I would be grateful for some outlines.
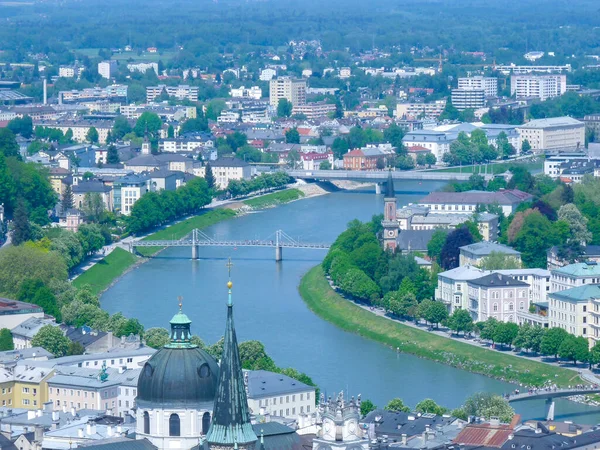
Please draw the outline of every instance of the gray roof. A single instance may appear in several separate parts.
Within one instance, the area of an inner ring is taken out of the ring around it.
[[[43,326],[51,324],[49,325],[59,326],[54,319],[49,319],[32,317],[23,322],[19,325],[11,330],[13,335],[22,336],[26,338],[32,338]]]
[[[427,251],[427,245],[431,239],[432,235],[438,230],[436,228],[431,230],[400,230],[397,240],[397,246],[400,250],[423,251]],[[444,232],[448,232],[451,230],[440,229]]]
[[[151,442],[146,439],[135,439],[124,437],[123,438],[115,439],[110,442],[106,442],[104,441],[93,445],[85,446],[85,449],[90,450],[154,450],[157,448]]]
[[[21,360],[33,358],[52,358],[53,355],[41,347],[33,347],[29,348],[17,350],[13,350],[0,352],[0,364],[4,364],[13,361],[17,360]]]
[[[479,191],[474,190],[462,192],[434,192],[419,201],[422,204],[491,204],[496,203],[500,205],[513,205],[532,200],[534,196],[516,189],[512,190],[503,190],[495,192]]]
[[[521,128],[526,128],[528,129],[533,128],[540,129],[544,128],[563,127],[584,127],[584,123],[582,122],[567,116],[557,117],[533,120],[518,127]]]
[[[493,273],[470,281],[468,283],[484,287],[496,287],[500,288],[509,287],[528,287],[530,284],[518,280],[510,276],[503,275],[498,273]]]
[[[76,365],[81,362],[92,360],[110,359],[114,359],[122,357],[151,356],[157,351],[149,347],[142,347],[131,350],[120,350],[112,352],[97,354],[67,356],[58,358],[52,361],[57,365]]]
[[[141,369],[128,370],[122,373],[118,373],[116,369],[107,369],[108,378],[104,381],[99,380],[99,369],[92,369],[61,366],[56,368],[56,375],[47,380],[48,384],[53,386],[58,385],[70,387],[78,387],[84,389],[101,389],[107,387],[120,385],[127,381],[130,383],[134,380],[138,379]]]
[[[501,449],[505,450],[520,449],[547,450],[559,449],[563,450],[579,448],[586,448],[591,445],[600,442],[600,430],[596,430],[580,434],[576,436],[570,437],[550,432],[542,425],[538,423],[538,428],[542,427],[542,432],[538,433],[534,430],[523,429],[513,433],[513,438],[502,445]],[[485,446],[480,448],[486,449]]]
[[[377,436],[385,434],[389,436],[400,436],[404,433],[409,437],[421,434],[425,431],[427,426],[434,429],[438,425],[445,425],[457,420],[454,418],[439,416],[432,414],[425,414],[398,412],[389,411],[381,409],[378,409],[369,413],[365,418],[361,420],[361,423],[374,424],[374,429]]]
[[[89,181],[83,181],[73,185],[72,188],[73,193],[79,194],[90,193],[103,193],[110,192],[112,188],[105,186],[102,182],[94,180]]]
[[[460,247],[461,252],[468,252],[479,257],[489,256],[492,252],[507,254],[510,255],[520,255],[520,252],[508,246],[502,244],[491,242],[484,241],[475,243]]]
[[[250,397],[255,398],[289,394],[299,392],[305,392],[309,390],[314,390],[314,387],[309,386],[299,381],[285,375],[263,370],[258,370],[254,371],[247,371],[248,377],[248,393]]]
[[[249,163],[238,158],[230,158],[222,157],[210,163],[211,167],[215,168],[218,167],[250,167]]]

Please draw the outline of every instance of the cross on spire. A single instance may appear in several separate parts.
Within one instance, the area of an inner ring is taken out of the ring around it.
[[[182,296],[178,296],[179,308],[180,311],[182,311],[182,302],[183,298]]]
[[[227,269],[228,267],[228,278],[231,279],[231,269],[233,266],[233,264],[231,260],[231,256],[230,258],[229,256],[228,261],[226,264]]]

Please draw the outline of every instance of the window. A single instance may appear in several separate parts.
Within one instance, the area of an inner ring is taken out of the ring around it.
[[[292,415],[296,414],[295,413],[295,408],[292,408]]]
[[[30,404],[30,400],[28,399],[23,399],[22,403],[24,404],[22,405],[28,405]]]
[[[286,416],[289,416],[289,408],[287,408],[286,411]]]
[[[273,399],[273,405],[276,405],[277,403],[277,399],[275,396]]]
[[[307,400],[310,400],[310,393],[307,393],[306,396]]]
[[[496,312],[498,311],[498,303],[494,303],[493,306],[493,311]]]
[[[583,312],[586,312],[587,310],[587,305],[583,305]]]
[[[144,434],[149,434],[150,432],[150,419],[149,414],[146,410],[143,414],[143,426]]]
[[[59,405],[60,407],[60,400],[58,400],[56,402],[58,407]]]
[[[174,413],[170,415],[169,422],[169,436],[180,436],[180,419],[178,415]]]
[[[290,400],[288,395],[287,397],[286,395],[286,403],[289,403],[289,399]]]
[[[30,390],[29,388],[22,388],[22,393],[27,394],[31,391]]]
[[[295,402],[295,395],[292,395],[292,402]]]
[[[583,328],[583,335],[584,335],[588,334],[586,333],[587,329],[585,328]]]
[[[303,399],[304,394],[302,392],[300,395],[300,401],[304,400]]]
[[[210,413],[206,412],[205,412],[202,417],[202,432],[205,436],[207,434],[210,427]]]
[[[127,358],[127,363],[132,363],[133,362],[133,358]]]

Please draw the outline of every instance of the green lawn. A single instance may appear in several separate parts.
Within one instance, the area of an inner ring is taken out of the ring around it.
[[[75,287],[80,287],[87,284],[91,286],[92,290],[95,294],[99,294],[111,285],[113,281],[122,274],[138,260],[136,256],[121,248],[117,248],[88,270],[75,279],[72,283]]]
[[[279,204],[291,202],[300,198],[304,197],[304,193],[297,189],[288,189],[276,192],[246,200],[242,203],[253,208],[258,209],[275,206]]]
[[[530,386],[538,386],[549,380],[560,386],[572,385],[580,383],[585,384],[574,371],[485,349],[439,336],[420,330],[377,316],[342,298],[329,286],[320,264],[309,271],[300,282],[299,291],[309,308],[319,316],[345,330],[379,342],[392,348],[469,371]]]

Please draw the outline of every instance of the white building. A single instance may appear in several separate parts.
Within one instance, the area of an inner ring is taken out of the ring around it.
[[[510,276],[504,275],[498,272],[495,272],[485,276],[467,281],[468,297],[468,309],[474,321],[485,321],[490,318],[494,318],[500,321],[517,323],[517,311],[528,311],[530,302],[529,285]]]
[[[433,192],[420,200],[419,205],[427,207],[433,212],[437,211],[456,214],[469,212],[474,213],[479,205],[497,205],[501,208],[506,217],[513,213],[522,202],[529,201],[534,197],[516,189],[493,192],[474,191],[456,192]]]
[[[524,57],[526,59],[529,61],[533,62],[539,59],[540,59],[544,56],[545,52],[541,51],[532,51],[525,54]]]
[[[148,86],[146,89],[146,97],[147,103],[151,103],[164,92],[170,97],[174,97],[178,100],[188,100],[192,102],[198,102],[198,87],[186,85],[171,86],[163,85],[159,85],[157,86]]]
[[[462,266],[471,265],[476,266],[480,266],[483,259],[488,257],[493,253],[499,253],[505,255],[519,265],[521,264],[521,253],[508,246],[493,242],[487,242],[483,241],[474,243],[460,247],[459,265]]]
[[[559,292],[564,290],[589,284],[596,284],[600,283],[600,264],[589,262],[582,263],[577,263],[568,265],[551,270],[551,293]]]
[[[270,81],[277,76],[277,72],[275,69],[271,68],[266,68],[261,71],[259,78],[262,81]]]
[[[561,150],[576,149],[583,146],[585,142],[585,125],[584,123],[570,117],[565,116],[561,117],[533,120],[516,128],[521,136],[521,141],[527,140],[531,146],[532,150],[544,151],[553,150]]]
[[[460,111],[467,109],[476,109],[483,108],[485,104],[485,89],[460,89],[452,89],[451,96],[452,105]]]
[[[159,75],[158,70],[158,63],[154,62],[147,63],[141,62],[137,63],[131,63],[127,64],[127,67],[130,72],[136,72],[145,73],[149,70],[153,70],[157,76]]]
[[[220,158],[210,163],[217,186],[221,189],[225,189],[231,180],[247,180],[251,178],[251,166],[246,162],[237,158]]]
[[[485,90],[485,97],[496,97],[498,94],[498,79],[494,77],[475,76],[471,77],[458,77],[458,89],[471,90]]]
[[[543,101],[549,98],[563,95],[567,89],[566,75],[511,75],[511,96],[515,95],[517,99],[520,98],[538,98]]]
[[[236,98],[248,98],[258,100],[262,99],[262,89],[258,86],[253,86],[249,88],[245,88],[243,85],[239,88],[232,88],[230,91],[230,96]]]
[[[268,414],[275,416],[290,418],[296,418],[301,414],[310,414],[315,412],[315,388],[300,382],[285,375],[262,370],[244,372],[248,395],[248,404],[251,414]]]
[[[599,331],[598,314],[597,299],[600,299],[600,286],[596,285],[586,285],[572,288],[549,294],[549,326],[562,328],[572,334],[595,340],[600,339]],[[589,313],[593,309],[593,316]]]
[[[339,73],[339,77],[342,78],[349,78],[351,75],[351,68],[349,67],[344,67],[340,69]]]
[[[287,77],[279,77],[270,81],[270,105],[275,108],[278,106],[280,99],[286,99],[295,106],[306,104],[306,80],[298,80]]]
[[[42,308],[36,305],[32,304],[0,297],[0,328],[6,328],[11,330],[29,319],[34,318],[40,319],[44,317],[44,313]]]
[[[103,78],[108,79],[112,78],[114,76],[117,69],[117,62],[112,60],[107,60],[109,61],[103,61],[99,63],[98,64],[98,72]]]
[[[447,100],[443,99],[441,100],[437,100],[433,102],[424,103],[399,103],[396,105],[395,116],[398,118],[414,119],[423,118],[432,118],[437,119],[445,109]]]
[[[443,302],[448,307],[450,314],[457,309],[463,309],[467,310],[469,306],[468,299],[468,291],[467,282],[474,279],[480,278],[491,273],[472,266],[463,266],[443,272],[438,274],[438,284],[435,290],[435,300]]]

